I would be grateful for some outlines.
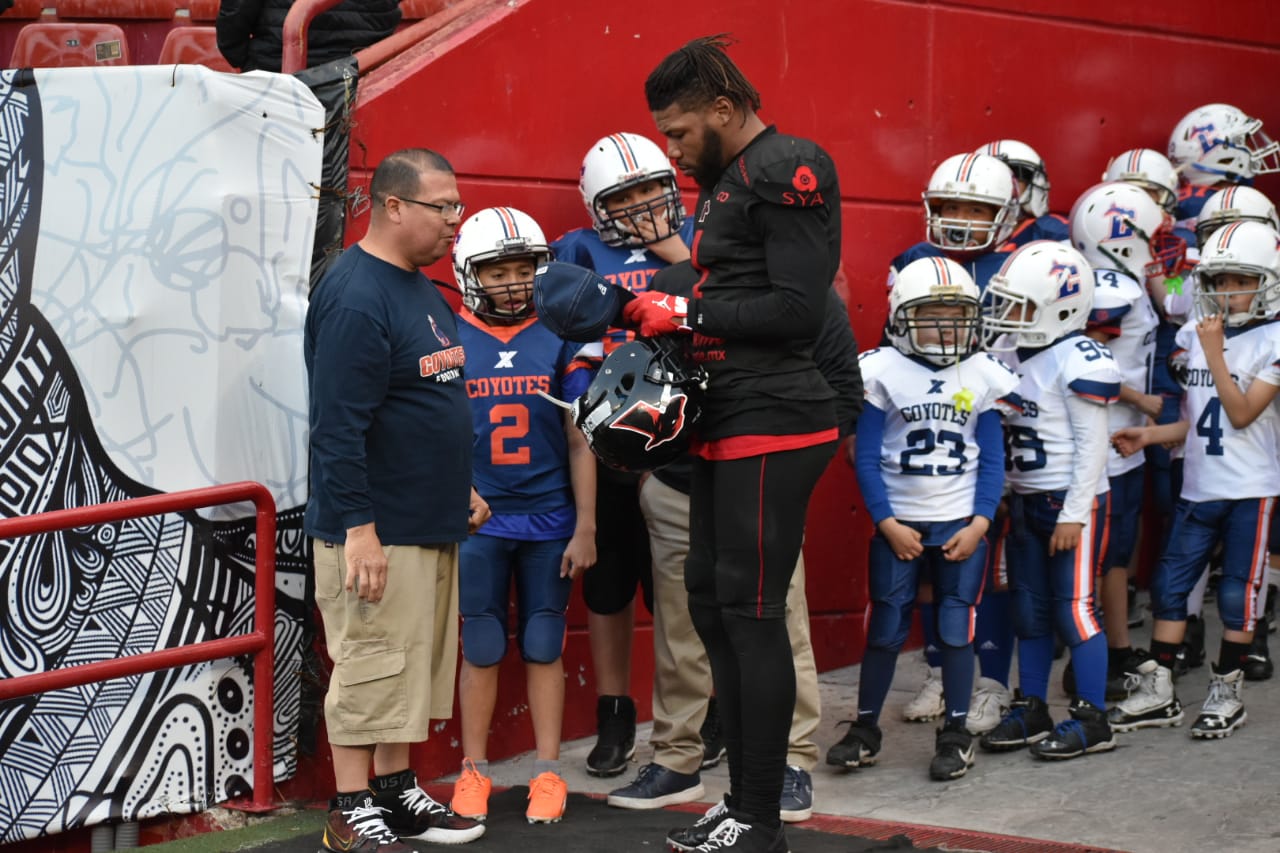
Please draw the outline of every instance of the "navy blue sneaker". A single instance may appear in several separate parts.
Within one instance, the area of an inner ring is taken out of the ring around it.
[[[635,781],[625,787],[610,792],[607,801],[610,806],[639,810],[657,809],[672,805],[697,801],[703,798],[705,791],[698,772],[685,774],[674,771],[655,763],[648,763],[640,769]]]
[[[807,820],[812,816],[813,788],[811,777],[809,773],[797,766],[790,765],[786,767],[780,804],[780,819],[785,822],[798,822]]]

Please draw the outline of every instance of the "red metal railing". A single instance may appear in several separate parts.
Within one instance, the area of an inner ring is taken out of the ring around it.
[[[242,482],[0,520],[0,540],[73,528],[251,500],[256,509],[255,604],[255,629],[252,633],[0,680],[0,701],[213,660],[247,654],[254,655],[254,795],[251,806],[238,806],[248,811],[268,811],[274,808],[273,701],[276,507],[270,492],[258,482]]]

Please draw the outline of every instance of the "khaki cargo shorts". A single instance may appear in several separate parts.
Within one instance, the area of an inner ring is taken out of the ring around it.
[[[387,586],[381,601],[372,604],[343,589],[347,572],[343,546],[313,539],[317,603],[322,615],[328,651],[335,664],[324,706],[329,742],[340,746],[362,746],[382,742],[399,743],[427,741],[431,719],[448,719],[452,712],[458,649],[458,546],[384,546],[388,562]]]

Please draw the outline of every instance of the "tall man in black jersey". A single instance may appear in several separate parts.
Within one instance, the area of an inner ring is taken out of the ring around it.
[[[688,300],[654,291],[639,295],[625,307],[624,317],[644,335],[692,334],[692,353],[709,374],[708,389],[697,438],[691,487],[690,548],[685,574],[691,617],[708,653],[728,749],[731,786],[727,798],[692,828],[672,832],[667,843],[677,850],[787,851],[778,809],[795,695],[795,673],[785,621],[785,595],[802,543],[808,500],[835,447],[838,432],[833,393],[814,362],[813,344],[821,328],[840,253],[840,195],[833,160],[813,142],[781,134],[759,120],[760,95],[724,52],[727,39],[716,36],[694,40],[665,58],[646,80],[646,98],[673,162],[699,184],[691,262],[700,275]]]

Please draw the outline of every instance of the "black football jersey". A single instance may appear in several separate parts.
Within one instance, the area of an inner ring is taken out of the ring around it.
[[[700,437],[710,440],[742,435],[789,435],[816,432],[836,426],[834,394],[815,364],[813,348],[828,308],[827,297],[839,263],[841,238],[840,194],[835,167],[829,155],[812,141],[780,134],[770,126],[731,161],[712,190],[702,189],[696,208],[691,262],[700,275],[689,308],[694,358],[708,371],[709,383]]]

